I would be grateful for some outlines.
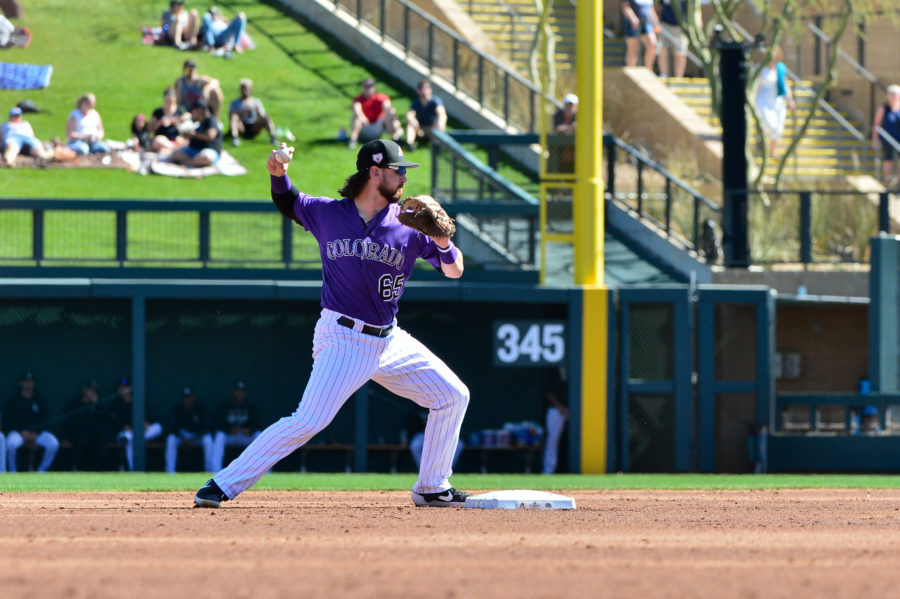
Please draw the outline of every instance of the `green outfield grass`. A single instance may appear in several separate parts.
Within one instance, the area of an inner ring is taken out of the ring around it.
[[[297,185],[311,194],[332,195],[354,169],[355,152],[336,140],[339,128],[348,128],[351,102],[363,78],[374,75],[380,91],[390,96],[402,120],[415,94],[388,74],[344,50],[331,39],[321,37],[271,2],[222,0],[216,3],[229,17],[241,9],[248,15],[248,31],[258,48],[228,60],[197,51],[182,52],[170,47],[143,46],[140,26],[158,25],[161,12],[168,7],[168,0],[94,0],[88,3],[65,0],[36,0],[27,4],[27,18],[16,23],[30,28],[34,38],[29,48],[5,50],[2,61],[54,65],[50,87],[39,90],[0,90],[0,120],[6,120],[8,108],[28,97],[43,111],[25,116],[41,140],[64,136],[66,120],[78,96],[89,91],[95,93],[109,139],[128,140],[131,118],[140,111],[148,115],[162,103],[163,89],[181,75],[182,62],[190,57],[197,61],[199,73],[220,79],[226,103],[238,96],[238,80],[246,76],[254,80],[254,94],[261,99],[277,124],[296,134],[296,154],[290,170]],[[249,170],[246,176],[188,180],[159,176],[142,176],[115,169],[3,169],[3,197],[120,198],[269,199],[265,158],[270,148],[265,134],[236,148],[226,142],[225,148]],[[428,193],[430,186],[430,152],[426,148],[410,155],[423,167],[410,172],[407,190],[410,194]],[[505,168],[503,175],[524,183],[521,173]],[[206,3],[195,7],[203,12]]]
[[[819,488],[842,489],[900,489],[900,476],[888,475],[730,475],[684,474],[555,475],[551,476],[512,474],[460,474],[453,477],[453,484],[462,489],[488,489],[583,490],[746,490]],[[202,473],[183,473],[172,475],[161,473],[53,473],[21,473],[0,475],[0,492],[33,492],[46,491],[67,492],[90,491],[196,491],[209,477]],[[342,491],[404,491],[410,489],[416,478],[414,474],[314,474],[275,473],[264,476],[253,490]]]

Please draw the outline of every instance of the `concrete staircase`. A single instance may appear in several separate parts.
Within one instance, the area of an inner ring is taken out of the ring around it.
[[[824,177],[848,175],[872,174],[875,163],[875,152],[866,144],[865,148],[831,116],[819,110],[794,154],[790,157],[785,170],[785,175],[800,177]],[[707,80],[702,78],[670,79],[666,81],[670,89],[721,134],[721,129],[718,119],[713,113],[709,96]],[[807,114],[812,108],[812,93],[794,88],[794,97],[798,108],[793,115],[788,111],[784,139],[778,148],[784,150],[795,130],[800,127]],[[770,160],[765,174],[774,176],[777,165]],[[859,130],[864,130],[846,114],[841,114]],[[756,147],[756,135],[751,131],[751,143]]]
[[[528,55],[540,18],[533,0],[457,0],[460,5],[491,39],[497,49],[516,66],[517,70],[524,74],[529,73]],[[576,46],[575,36],[576,7],[568,0],[555,0],[549,23],[556,36],[556,68],[561,71],[574,71]]]
[[[619,37],[610,37],[604,34],[603,49],[604,67],[622,67],[625,63],[625,55],[626,50],[624,38]]]

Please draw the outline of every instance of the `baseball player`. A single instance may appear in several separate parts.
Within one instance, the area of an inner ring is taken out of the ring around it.
[[[320,318],[314,330],[312,372],[296,412],[270,425],[234,461],[208,481],[195,495],[195,506],[218,508],[221,502],[232,499],[251,486],[278,461],[300,447],[331,422],[345,401],[369,379],[429,410],[419,475],[411,494],[416,506],[463,506],[467,495],[450,486],[451,465],[469,398],[469,390],[441,359],[396,324],[397,304],[417,258],[423,258],[451,279],[463,275],[463,256],[447,236],[428,236],[400,222],[410,222],[409,211],[401,215],[400,202],[408,168],[420,166],[405,159],[399,146],[393,141],[374,140],[359,148],[355,172],[338,192],[343,199],[311,196],[294,188],[286,175],[293,148],[274,149],[267,160],[273,200],[280,212],[312,233],[320,245],[323,274]],[[423,198],[438,208],[446,220],[450,220],[432,198]]]

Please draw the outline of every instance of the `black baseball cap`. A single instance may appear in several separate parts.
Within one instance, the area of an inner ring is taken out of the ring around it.
[[[361,147],[358,153],[356,164],[359,172],[366,171],[372,166],[376,166],[381,168],[392,167],[401,167],[413,168],[421,165],[405,159],[401,148],[396,142],[389,140],[372,140]]]
[[[183,68],[188,68],[188,67],[192,68],[196,68],[196,62],[192,59],[186,59],[183,64]]]
[[[23,381],[34,380],[34,376],[32,372],[30,371],[24,371],[21,377],[22,382]]]
[[[190,110],[192,111],[197,109],[201,109],[207,112],[210,108],[208,103],[204,98],[200,98],[191,106]]]

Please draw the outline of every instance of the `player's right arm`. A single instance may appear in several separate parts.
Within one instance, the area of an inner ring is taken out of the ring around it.
[[[279,211],[284,217],[292,220],[303,226],[303,224],[294,209],[294,204],[300,194],[299,190],[292,185],[287,175],[289,163],[282,163],[275,159],[275,149],[269,153],[267,161],[267,168],[270,174],[272,199]],[[289,147],[282,143],[280,149],[286,150],[292,156],[294,151],[294,147]]]

